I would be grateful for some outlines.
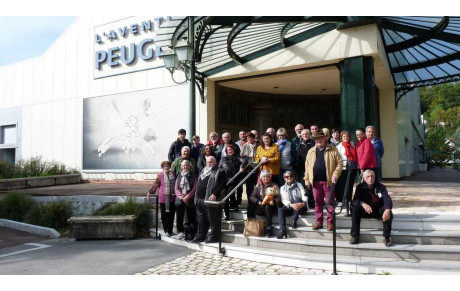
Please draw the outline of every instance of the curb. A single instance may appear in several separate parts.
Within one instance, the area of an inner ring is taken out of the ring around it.
[[[15,221],[4,219],[0,219],[0,226],[1,226],[17,230],[34,234],[42,236],[46,236],[52,238],[59,238],[60,234],[54,229],[25,223]]]

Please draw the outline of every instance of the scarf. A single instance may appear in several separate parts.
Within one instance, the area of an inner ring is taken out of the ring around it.
[[[344,146],[346,153],[345,151],[348,160],[353,160],[354,163],[356,163],[358,162],[357,157],[356,149],[352,146],[350,142],[346,143],[347,142],[342,142],[343,147]]]
[[[283,139],[285,140],[278,140],[277,143],[279,147],[280,152],[282,152],[283,151],[285,146],[287,142],[287,139]]]
[[[212,167],[205,167],[200,176],[200,179],[203,180],[208,176],[211,174]]]
[[[170,206],[170,199],[172,192],[171,193],[172,187],[171,189],[170,185],[174,185],[174,176],[172,172],[170,170],[169,175],[164,174],[164,179],[165,197],[165,211],[168,212],[169,212]]]
[[[188,193],[190,189],[190,185],[188,179],[188,178],[190,171],[188,172],[182,172],[181,174],[181,178],[180,183],[181,193],[185,195],[186,194]]]

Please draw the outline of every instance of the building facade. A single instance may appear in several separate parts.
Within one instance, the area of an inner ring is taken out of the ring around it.
[[[141,180],[152,179],[159,170],[161,161],[166,160],[170,144],[176,139],[178,128],[188,128],[189,113],[188,84],[175,83],[159,58],[160,48],[175,28],[171,24],[178,20],[162,17],[130,17],[126,18],[92,17],[79,17],[70,26],[41,56],[6,66],[0,67],[0,124],[1,130],[0,155],[4,160],[16,161],[34,156],[62,162],[68,166],[80,168],[87,179],[130,179]],[[197,97],[196,108],[196,132],[204,142],[211,131],[237,133],[240,129],[264,131],[268,127],[286,127],[292,136],[295,124],[318,124],[322,127],[336,127],[353,131],[357,126],[375,125],[385,146],[385,154],[382,164],[384,178],[397,178],[408,176],[417,171],[424,140],[424,126],[420,119],[420,104],[417,91],[409,92],[396,104],[395,88],[379,30],[375,24],[339,30],[332,30],[254,59],[244,64],[223,69],[206,78],[206,96],[203,103]],[[177,74],[175,80],[183,81],[185,76]]]

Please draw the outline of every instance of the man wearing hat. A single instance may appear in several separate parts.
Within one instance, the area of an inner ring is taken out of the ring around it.
[[[332,183],[337,183],[339,177],[342,171],[342,160],[340,155],[335,147],[327,144],[327,137],[321,129],[318,129],[312,136],[315,142],[315,147],[311,148],[307,155],[305,163],[305,184],[309,189],[313,188],[313,194],[315,201],[315,210],[316,222],[311,229],[316,230],[323,228],[323,207],[325,203],[329,198],[329,194],[333,195],[332,200],[332,206],[329,207],[327,215],[327,230],[332,232],[333,228],[332,221],[333,218],[331,213],[334,209],[335,201],[335,193],[330,193]]]

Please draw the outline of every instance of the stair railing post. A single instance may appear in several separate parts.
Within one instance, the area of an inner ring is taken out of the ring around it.
[[[330,275],[339,275],[337,274],[336,263],[336,218],[335,203],[332,203],[332,197],[335,190],[336,184],[337,183],[332,183],[328,199],[328,202],[326,208],[328,213],[332,214],[333,218],[333,273]],[[332,212],[329,211],[329,206],[331,206],[332,204],[333,208]]]
[[[158,198],[159,198],[157,194],[155,197],[155,215],[156,223],[155,221],[156,227],[155,225],[156,231],[155,238],[158,239],[160,238],[158,234]]]

